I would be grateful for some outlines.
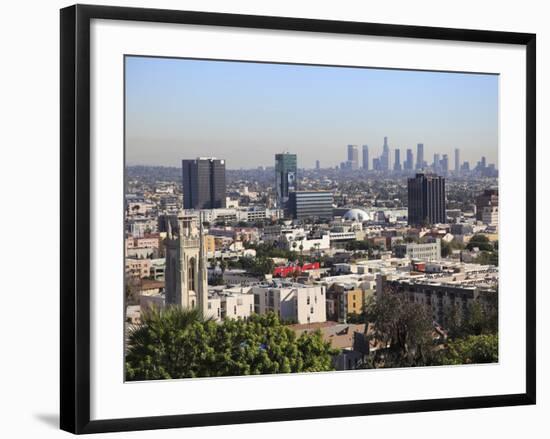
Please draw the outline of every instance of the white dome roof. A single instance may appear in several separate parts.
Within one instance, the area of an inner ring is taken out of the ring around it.
[[[365,221],[369,219],[369,215],[363,210],[359,209],[351,209],[345,213],[344,218],[345,220],[350,221],[354,221],[361,222]]]

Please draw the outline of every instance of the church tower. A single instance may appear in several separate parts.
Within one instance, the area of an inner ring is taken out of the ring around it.
[[[202,314],[206,315],[208,300],[207,265],[202,220],[202,216],[188,215],[184,214],[178,216],[178,230],[174,233],[169,225],[166,243],[166,258],[165,279],[166,303],[179,305],[185,308],[199,308]]]

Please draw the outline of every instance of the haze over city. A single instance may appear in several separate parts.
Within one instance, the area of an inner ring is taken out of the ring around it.
[[[346,144],[369,145],[372,158],[380,155],[385,135],[392,151],[399,148],[403,157],[407,148],[416,149],[416,143],[425,143],[425,159],[430,161],[434,153],[448,154],[451,158],[455,147],[461,150],[461,159],[474,163],[485,155],[488,162],[497,164],[498,138],[498,75],[492,75],[354,68],[136,57],[126,57],[126,165],[180,166],[182,159],[208,155],[226,159],[228,169],[250,168],[274,165],[274,153],[286,151],[298,153],[298,167],[313,168],[317,159],[323,167],[333,167],[345,160]]]

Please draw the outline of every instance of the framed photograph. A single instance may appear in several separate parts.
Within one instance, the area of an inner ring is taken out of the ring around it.
[[[197,12],[78,5],[61,10],[61,428],[74,433],[87,433],[535,404],[535,34]]]

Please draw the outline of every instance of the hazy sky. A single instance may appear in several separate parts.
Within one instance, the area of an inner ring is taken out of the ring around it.
[[[181,159],[202,156],[214,156],[226,159],[229,169],[274,165],[274,153],[286,151],[298,154],[298,166],[309,168],[319,159],[322,167],[334,166],[346,160],[346,144],[369,145],[371,161],[381,153],[384,135],[388,137],[393,163],[393,148],[401,148],[401,161],[405,159],[405,148],[413,148],[416,161],[416,143],[424,143],[426,162],[431,163],[434,152],[449,154],[449,168],[454,169],[454,148],[461,148],[461,161],[469,160],[472,167],[484,154],[489,163],[496,163],[498,144],[498,75],[489,75],[290,65],[134,57],[126,57],[126,150],[127,164],[181,166]]]

